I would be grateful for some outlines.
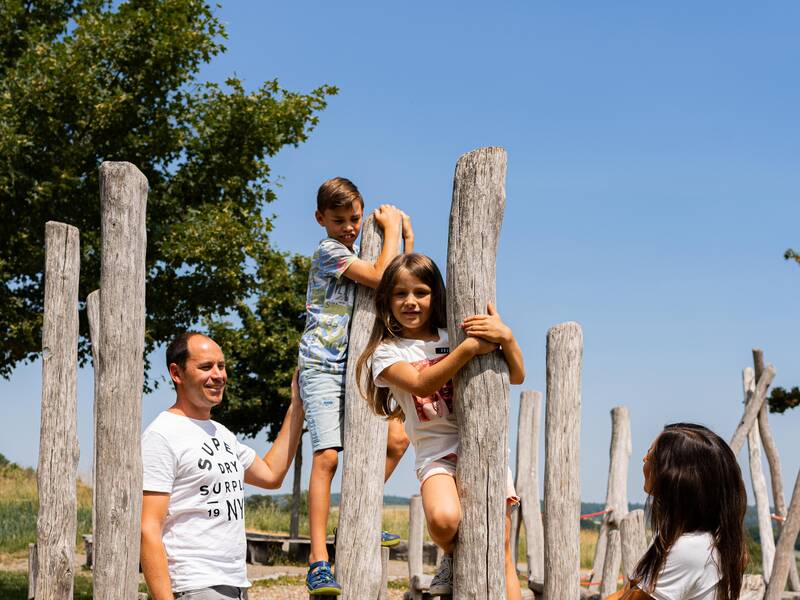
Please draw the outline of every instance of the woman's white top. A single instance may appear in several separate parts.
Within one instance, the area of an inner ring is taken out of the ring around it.
[[[719,564],[719,556],[715,546],[713,536],[707,532],[686,533],[679,537],[670,550],[653,591],[648,593],[646,584],[638,586],[657,600],[717,600],[717,585],[720,579]]]

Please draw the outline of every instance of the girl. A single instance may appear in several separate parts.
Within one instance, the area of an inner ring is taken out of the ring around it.
[[[397,257],[389,264],[376,290],[376,321],[369,343],[357,366],[358,382],[366,365],[370,372],[367,381],[366,397],[374,413],[392,418],[405,418],[406,431],[415,449],[417,476],[421,483],[422,501],[431,538],[443,549],[444,555],[438,572],[431,584],[430,593],[436,595],[452,593],[452,554],[461,516],[460,503],[455,480],[457,454],[459,446],[458,429],[453,410],[452,376],[473,357],[493,351],[500,345],[508,362],[510,383],[521,384],[525,377],[521,351],[511,332],[490,304],[487,315],[470,316],[462,325],[468,337],[451,352],[446,328],[445,289],[440,272],[431,259],[419,254],[405,254]],[[509,545],[510,509],[518,502],[509,471],[507,495],[509,502],[506,519],[506,577],[507,599],[520,599],[520,589]],[[389,404],[389,392],[396,404]]]
[[[667,426],[653,443],[644,459],[644,491],[649,494],[648,501],[653,541],[634,571],[634,577],[627,588],[613,595],[609,599],[642,600],[738,600],[747,559],[743,523],[746,507],[746,492],[737,460],[727,443],[714,433],[701,425],[678,423]]]

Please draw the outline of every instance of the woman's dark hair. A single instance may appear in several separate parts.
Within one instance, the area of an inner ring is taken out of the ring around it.
[[[653,536],[653,542],[635,568],[633,578],[647,592],[652,592],[671,548],[681,535],[694,532],[709,532],[713,537],[715,547],[719,555],[719,580],[716,597],[720,600],[738,600],[744,570],[748,559],[743,524],[746,508],[746,492],[737,459],[726,442],[704,426],[688,423],[668,424],[655,441],[648,458],[650,490],[647,502]]]
[[[445,286],[440,272],[433,260],[423,254],[411,253],[396,256],[387,266],[375,291],[376,316],[371,335],[366,347],[357,363],[356,380],[361,388],[362,374],[373,353],[384,339],[391,336],[397,336],[401,331],[401,327],[392,314],[391,305],[392,293],[397,275],[404,269],[431,289],[431,309],[428,325],[432,333],[436,333],[438,329],[447,327]],[[369,367],[366,379],[366,390],[361,390],[372,410],[378,415],[393,418],[399,418],[403,415],[399,406],[391,407],[388,388],[377,388]]]

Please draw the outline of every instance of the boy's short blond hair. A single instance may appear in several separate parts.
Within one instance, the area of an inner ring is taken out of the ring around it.
[[[341,177],[336,177],[326,181],[320,186],[317,196],[317,210],[322,214],[325,210],[336,209],[350,206],[355,202],[359,202],[363,210],[364,205],[364,201],[358,189],[354,183],[348,179]]]

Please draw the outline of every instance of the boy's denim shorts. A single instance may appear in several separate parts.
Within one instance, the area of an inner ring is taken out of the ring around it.
[[[331,448],[341,450],[344,424],[344,417],[345,373],[335,373],[325,372],[313,369],[302,369],[299,375],[299,381],[300,393],[304,408],[306,421],[314,452]]]

